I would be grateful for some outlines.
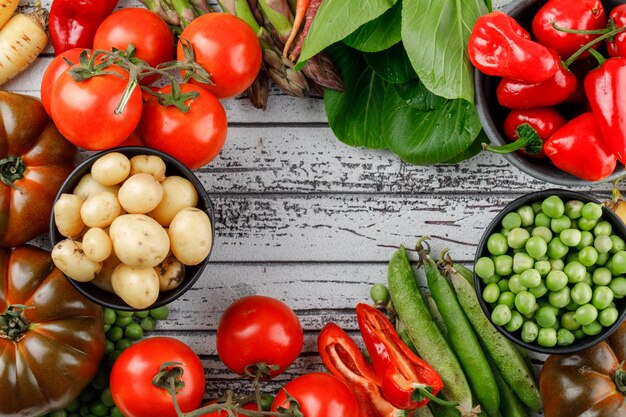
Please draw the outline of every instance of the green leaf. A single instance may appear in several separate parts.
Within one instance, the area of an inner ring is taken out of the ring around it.
[[[364,52],[378,52],[387,49],[401,41],[401,18],[402,2],[398,0],[395,5],[379,17],[363,25],[346,37],[344,41],[347,45]]]
[[[409,106],[401,99],[393,88],[387,88],[385,96],[382,132],[388,147],[406,162],[417,165],[430,165],[447,161],[463,152],[471,146],[481,130],[481,126],[474,106],[469,102],[462,100],[448,100],[443,106],[431,111],[419,111]]]
[[[360,53],[341,44],[337,44],[327,50],[339,72],[344,83],[345,92],[341,93],[327,88],[324,93],[324,104],[330,126],[337,138],[348,145],[355,146],[362,146],[375,149],[386,148],[381,133],[383,106],[386,84],[365,62]]]
[[[474,101],[473,70],[467,54],[467,47],[470,34],[476,20],[488,11],[483,0],[403,0],[402,17],[402,37],[409,57],[420,79],[429,90],[435,94],[450,99],[460,98],[470,102]]]
[[[428,111],[436,109],[446,104],[448,100],[442,97],[436,96],[427,89],[419,79],[417,79],[401,84],[396,84],[393,86],[395,89],[397,94],[410,106],[421,111]]]
[[[321,4],[304,43],[296,68],[300,69],[306,61],[331,45],[343,39],[364,24],[380,16],[393,6],[398,0],[326,0]]]
[[[380,52],[363,54],[365,59],[378,75],[386,81],[395,84],[405,83],[418,77],[413,69],[402,43],[397,43],[390,48]]]
[[[489,143],[489,140],[484,131],[485,130],[481,130],[479,134],[470,147],[464,151],[450,159],[445,161],[445,164],[456,164],[461,162],[472,158],[480,153],[483,149],[483,144]]]

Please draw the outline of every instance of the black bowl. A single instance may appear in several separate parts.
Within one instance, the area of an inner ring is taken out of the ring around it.
[[[99,157],[111,152],[119,152],[129,157],[140,155],[156,155],[166,163],[166,176],[176,175],[188,179],[194,186],[198,194],[198,201],[197,208],[206,212],[211,222],[213,245],[215,234],[215,219],[213,205],[204,187],[196,176],[186,166],[176,159],[160,151],[142,147],[120,147],[101,152],[90,157],[80,164],[68,177],[61,187],[55,199],[55,204],[62,193],[71,193],[77,184],[84,175],[90,172],[92,166]],[[82,294],[91,300],[103,306],[124,311],[140,311],[131,307],[115,294],[99,288],[89,282],[79,282],[66,277],[71,284]],[[183,283],[178,287],[172,290],[160,293],[156,302],[145,310],[163,306],[170,303],[178,298],[190,288],[191,288],[201,275],[211,255],[211,251],[206,259],[196,266],[185,266],[185,278]],[[50,220],[50,238],[53,245],[66,238],[59,233],[55,223],[53,211]]]
[[[485,132],[494,145],[504,145],[509,143],[502,129],[505,118],[510,110],[499,105],[496,95],[496,91],[500,78],[486,75],[476,69],[474,73],[475,81],[475,96],[476,106],[479,118]],[[563,186],[582,186],[590,184],[590,182],[565,172],[556,167],[546,158],[526,158],[518,152],[503,155],[511,164],[527,174],[541,180]],[[548,0],[518,0],[511,3],[504,11],[518,21],[521,26],[531,33],[532,19],[538,10],[545,4]],[[614,180],[624,174],[624,166],[618,163],[617,168],[610,176],[598,182],[606,182]],[[620,0],[602,0],[606,12],[618,5],[624,2]]]
[[[567,354],[583,350],[596,344],[610,336],[620,325],[626,316],[626,297],[621,299],[615,299],[614,302],[619,313],[618,319],[612,326],[604,328],[598,335],[585,337],[577,340],[570,346],[556,346],[549,348],[525,342],[519,337],[520,330],[512,333],[507,331],[504,327],[493,324],[504,336],[513,342],[531,351],[548,354]],[[558,189],[550,189],[525,195],[509,203],[491,222],[486,229],[479,243],[474,263],[482,256],[488,256],[487,241],[490,235],[500,230],[501,222],[505,215],[524,205],[529,205],[553,195],[557,195],[565,202],[572,199],[588,202],[601,203],[597,199],[581,193]],[[602,219],[609,221],[612,225],[614,233],[626,240],[626,226],[614,212],[604,206]],[[491,321],[491,309],[483,299],[482,295],[485,285],[478,275],[474,274],[474,283],[480,305],[487,318]]]

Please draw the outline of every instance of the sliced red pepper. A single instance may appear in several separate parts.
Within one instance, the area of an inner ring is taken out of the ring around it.
[[[536,107],[552,106],[560,103],[566,100],[575,92],[578,82],[576,76],[571,72],[559,61],[559,69],[553,76],[544,81],[536,83],[528,83],[506,78],[502,79],[497,88],[496,93],[498,101],[502,106],[513,109],[524,109]],[[556,51],[552,51],[555,59],[559,59]]]
[[[626,32],[622,32],[614,36],[612,40],[607,41],[607,47],[609,55],[613,57],[622,57],[626,58]],[[615,27],[620,28],[626,27],[626,4],[622,4],[612,9],[610,17]]]
[[[514,110],[509,113],[505,119],[503,127],[505,135],[510,141],[514,141],[518,139],[518,135],[517,130],[519,126],[528,123],[537,133],[544,142],[550,138],[556,131],[566,124],[566,119],[555,110],[551,108],[541,107],[539,108]],[[528,154],[522,149],[520,151],[524,156],[538,158],[547,156],[543,151],[537,154]]]
[[[590,72],[587,76],[584,83],[585,91],[592,111],[596,119],[607,146],[621,163],[626,163],[626,102],[624,98],[626,82],[626,58],[612,58],[603,62],[600,67]]]
[[[589,181],[597,181],[605,178],[613,172],[616,166],[616,157],[606,145],[599,126],[592,112],[587,112],[570,121],[553,135],[544,145],[544,152],[559,169]]]
[[[470,37],[468,49],[469,57],[473,65],[482,72],[488,75],[508,78],[529,83],[535,83],[547,80],[555,74],[559,68],[559,61],[549,49],[538,43],[530,40],[530,36],[513,18],[502,12],[494,11],[479,18],[476,22]]]
[[[103,20],[111,14],[119,0],[54,0],[51,7],[49,18],[49,28],[50,38],[56,55],[70,49],[78,47],[83,48],[92,48],[94,38],[96,31]]]
[[[372,365],[366,362],[357,345],[340,327],[333,323],[328,323],[322,330],[318,337],[318,349],[322,360],[326,367],[332,374],[341,379],[349,386],[359,402],[362,417],[397,417],[401,411],[394,407],[384,398],[380,384],[380,379],[376,374]]]
[[[365,304],[359,304],[356,308],[357,318],[362,337],[372,360],[376,373],[381,380],[383,393],[388,402],[397,408],[405,410],[411,410],[424,406],[429,400],[434,398],[443,387],[443,383],[438,373],[429,365],[415,354],[402,342],[390,321],[380,311],[373,307]]]

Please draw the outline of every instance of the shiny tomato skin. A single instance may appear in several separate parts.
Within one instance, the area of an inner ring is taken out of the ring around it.
[[[270,365],[278,365],[279,369],[270,373],[272,377],[281,373],[292,364],[301,352],[303,344],[303,330],[295,313],[283,302],[270,297],[256,295],[244,297],[236,301],[227,308],[220,320],[217,332],[217,349],[219,357],[226,367],[237,374],[244,375],[246,367],[260,362]]]
[[[107,70],[116,72],[121,76],[109,74],[95,76],[84,81],[76,81],[66,72],[60,75],[52,88],[50,104],[51,108],[51,116],[60,132],[71,142],[78,146],[88,150],[102,150],[114,147],[126,140],[138,125],[142,111],[142,97],[139,87],[134,87],[126,107],[122,113],[117,115],[114,112],[120,101],[128,81],[129,73],[118,66],[110,65]]]
[[[196,18],[182,33],[180,38],[189,41],[193,47],[196,61],[207,70],[214,85],[198,83],[219,98],[229,98],[243,93],[252,83],[255,79],[261,66],[262,54],[260,44],[253,30],[240,18],[222,13],[209,13]],[[180,40],[177,47],[177,60],[184,60],[183,45]]]
[[[351,417],[360,417],[359,405],[354,395],[350,389],[343,381],[332,375],[324,373],[310,373],[299,377],[286,384],[282,390],[277,394],[272,404],[271,411],[277,411],[278,406],[288,408],[289,404],[285,392],[296,399],[299,402],[301,411],[305,417],[328,417],[332,416]]]
[[[168,362],[179,362],[184,371],[182,378],[185,385],[176,396],[182,412],[187,412],[197,409],[202,400],[205,389],[204,369],[200,360],[193,350],[182,342],[176,339],[168,337],[152,337],[136,343],[122,353],[113,366],[110,377],[110,387],[113,401],[125,417],[177,417],[171,397],[167,391],[152,384],[152,379],[159,371],[161,365]]]
[[[86,49],[82,48],[73,48],[62,53],[54,58],[47,68],[43,76],[41,84],[41,95],[40,95],[42,103],[47,113],[51,115],[50,103],[52,88],[57,79],[66,71],[71,67],[66,61],[66,59],[75,64],[78,63],[80,54]]]
[[[172,34],[166,23],[156,14],[146,9],[136,8],[126,8],[113,13],[103,21],[96,32],[94,40],[94,49],[102,49],[109,50],[113,48],[124,50],[132,43],[136,49],[136,57],[145,61],[154,68],[159,64],[172,60],[174,55],[174,42]],[[155,74],[142,79],[140,83],[148,85],[161,77]]]
[[[215,158],[222,148],[226,139],[228,124],[225,111],[217,98],[207,91],[198,86],[190,84],[181,84],[182,93],[193,91],[199,93],[198,97],[185,101],[190,108],[187,112],[183,112],[174,106],[163,106],[153,97],[148,99],[145,103],[140,125],[142,141],[146,146],[163,151],[179,160],[192,170],[205,165]],[[171,92],[171,86],[166,86],[158,91],[166,94]]]

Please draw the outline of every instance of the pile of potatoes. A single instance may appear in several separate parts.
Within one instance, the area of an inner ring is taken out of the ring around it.
[[[152,155],[139,155],[129,158],[119,152],[111,152],[96,160],[89,173],[82,177],[71,194],[63,193],[54,205],[54,217],[57,230],[66,238],[55,245],[52,252],[52,258],[56,266],[71,279],[82,282],[91,282],[99,288],[115,293],[134,309],[146,309],[156,301],[160,291],[167,291],[178,287],[184,279],[186,265],[197,265],[207,258],[212,246],[212,229],[210,219],[205,212],[197,208],[198,195],[193,183],[179,176],[165,176],[166,165],[160,157]]]

